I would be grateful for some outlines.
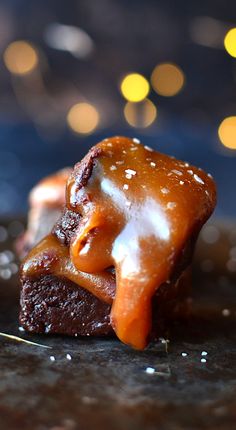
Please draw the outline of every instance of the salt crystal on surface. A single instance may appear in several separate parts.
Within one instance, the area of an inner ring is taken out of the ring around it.
[[[56,360],[54,356],[50,356],[50,360],[53,362]]]
[[[193,170],[187,170],[188,173],[192,175],[193,175]]]
[[[167,209],[174,209],[176,207],[176,203],[174,202],[168,202],[167,207]]]
[[[189,355],[185,352],[183,352],[181,353],[182,357],[185,357]]]
[[[180,185],[184,185],[184,181],[180,181],[179,183]]]
[[[161,188],[161,192],[164,194],[168,194],[169,192],[170,191],[166,188]]]
[[[111,172],[112,171],[117,170],[117,167],[113,165],[110,167]]]
[[[201,363],[206,363],[208,361],[204,358],[202,358],[201,361]]]
[[[199,184],[204,184],[204,181],[196,174],[193,175],[193,176],[196,182],[201,183]]]
[[[66,354],[66,356],[67,360],[71,360],[72,358],[70,354]]]
[[[123,188],[124,190],[128,190],[129,187],[128,184],[124,184]]]
[[[136,175],[137,172],[135,170],[131,169],[127,169],[124,171],[128,174],[132,175]]]
[[[150,162],[150,164],[152,167],[156,167],[156,163],[152,162]]]
[[[155,373],[155,369],[151,367],[147,367],[145,370],[146,373],[150,374],[154,374]]]
[[[182,176],[184,174],[178,170],[174,169],[173,168],[172,172],[179,176]]]
[[[145,144],[144,148],[149,151],[152,152],[154,151],[152,148],[146,145]]]
[[[140,140],[136,138],[133,138],[133,142],[137,144],[140,144]]]
[[[207,356],[208,354],[208,352],[204,351],[202,351],[201,354],[203,356]]]

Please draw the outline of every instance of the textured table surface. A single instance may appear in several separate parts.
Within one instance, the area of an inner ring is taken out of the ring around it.
[[[7,334],[12,334],[49,347],[34,346],[0,336],[0,430],[22,429],[53,430],[97,429],[126,430],[160,429],[164,430],[227,429],[236,429],[236,223],[212,224],[205,228],[199,242],[195,261],[194,276],[194,317],[187,323],[177,325],[169,335],[169,342],[160,341],[143,352],[134,351],[116,340],[88,339],[36,336],[29,335],[19,330],[17,319],[18,307],[18,297],[17,262],[12,251],[12,243],[22,227],[18,221],[0,223],[0,331]]]

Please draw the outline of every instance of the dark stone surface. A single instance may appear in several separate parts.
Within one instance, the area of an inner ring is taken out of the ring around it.
[[[44,336],[33,336],[19,331],[17,322],[18,306],[18,286],[17,275],[9,275],[16,269],[13,255],[5,250],[10,250],[13,238],[20,230],[20,225],[16,223],[8,225],[5,234],[0,222],[0,331],[18,336],[51,347],[51,349],[26,344],[0,337],[0,430],[13,430],[18,429],[55,430],[94,429],[129,430],[158,429],[165,430],[236,429],[236,241],[236,226],[229,224],[221,226],[215,223],[206,229],[199,244],[194,271],[194,316],[188,324],[177,325],[170,334],[168,344],[157,342],[143,352],[135,351],[115,340],[73,338]],[[151,375],[145,371],[149,367],[156,370]],[[201,355],[203,351],[207,352],[206,356]],[[183,351],[189,355],[182,356]],[[205,358],[207,362],[200,362]],[[56,359],[51,361],[50,356]]]

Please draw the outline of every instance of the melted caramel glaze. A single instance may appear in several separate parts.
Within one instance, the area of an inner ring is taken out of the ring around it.
[[[96,295],[106,293],[106,286],[100,283],[99,287],[83,278],[92,274],[103,273],[109,267],[114,266],[116,274],[116,291],[111,313],[111,323],[118,337],[124,342],[138,349],[142,349],[146,346],[151,327],[151,299],[161,284],[168,282],[173,277],[188,243],[194,243],[201,227],[213,211],[216,201],[216,192],[213,180],[203,171],[166,155],[161,154],[141,145],[137,141],[122,137],[115,137],[103,141],[90,150],[82,162],[77,164],[67,183],[67,208],[80,214],[82,218],[78,228],[70,244],[70,262],[60,257],[56,271],[71,279],[76,268],[76,282]],[[48,244],[41,243],[39,253],[34,251],[26,262],[25,271],[31,271],[35,263],[36,273],[38,269],[37,257]],[[60,255],[60,247],[54,242],[55,255]],[[80,277],[80,271],[83,271],[82,284]],[[186,258],[185,267],[190,263]]]
[[[190,238],[196,237],[202,225],[212,213],[216,200],[216,192],[213,180],[203,171],[173,158],[153,151],[127,138],[115,137],[102,142],[92,149],[85,160],[76,167],[67,184],[67,207],[82,214],[82,219],[75,237],[70,246],[70,256],[76,268],[89,273],[98,272],[114,264],[116,272],[116,293],[111,314],[112,325],[117,335],[122,341],[140,349],[145,347],[151,324],[151,299],[158,287],[171,278],[183,249]],[[86,184],[81,186],[81,181],[88,172],[82,166],[90,164],[94,156],[92,173]]]
[[[94,274],[85,273],[76,269],[69,257],[69,251],[67,247],[58,242],[57,238],[51,234],[47,236],[37,245],[32,249],[23,263],[22,268],[22,274],[28,276],[38,276],[46,273],[67,278],[91,292],[101,300],[109,304],[111,304],[114,298],[115,288],[115,275],[107,271],[102,271],[98,274],[94,273]]]

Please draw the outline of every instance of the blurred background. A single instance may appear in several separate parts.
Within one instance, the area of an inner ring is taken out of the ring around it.
[[[0,0],[0,216],[26,213],[27,207],[27,195],[32,186],[43,176],[63,167],[75,164],[87,151],[90,146],[109,135],[120,134],[139,138],[149,146],[205,168],[214,176],[218,185],[219,199],[216,217],[235,217],[236,207],[236,13],[235,0],[222,1],[216,0],[185,1],[163,0]]]

